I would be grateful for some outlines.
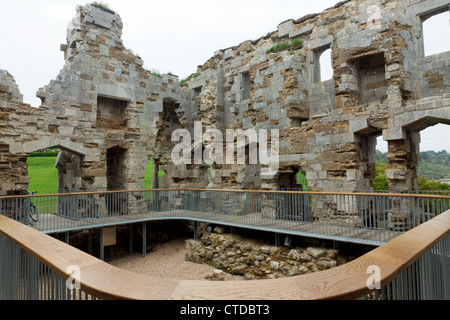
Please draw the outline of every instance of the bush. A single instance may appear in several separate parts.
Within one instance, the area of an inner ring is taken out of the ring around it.
[[[59,153],[60,152],[32,152],[34,153],[30,153],[29,157],[57,157]]]
[[[389,190],[388,182],[386,174],[387,164],[386,162],[382,161],[377,161],[376,164],[376,176],[373,181],[373,187],[374,191],[382,191]]]
[[[376,162],[376,170],[377,174],[373,181],[373,189],[376,191],[385,191],[389,190],[388,181],[385,170],[386,171],[388,167],[386,162],[382,160]],[[450,190],[450,184],[441,183],[436,181],[429,180],[423,177],[419,176],[418,179],[418,190],[425,191],[445,191]]]
[[[419,190],[423,190],[426,191],[430,190],[437,191],[445,191],[450,190],[450,184],[442,183],[435,181],[428,180],[422,177],[418,177]]]

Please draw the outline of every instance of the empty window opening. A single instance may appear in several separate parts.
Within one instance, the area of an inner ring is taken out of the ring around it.
[[[127,101],[109,98],[99,96],[97,103],[97,124],[100,128],[109,129],[122,129],[126,128],[127,124],[126,116],[127,112],[128,103]]]
[[[450,143],[449,139],[442,139],[442,137],[450,137],[450,124],[440,123],[420,131],[420,153],[421,157],[418,168],[418,175],[421,179],[419,179],[419,190],[429,189],[433,185],[423,180],[423,179],[430,180],[440,183],[450,184]],[[444,188],[444,186],[440,186],[440,190],[449,190],[449,188]]]
[[[332,53],[331,49],[328,49],[324,51],[320,57],[320,77],[321,81],[327,81],[333,79],[333,75],[332,58],[331,53]]]
[[[333,79],[334,72],[332,64],[332,52],[331,47],[327,46],[314,50],[314,81],[315,83],[327,81]]]
[[[436,54],[448,51],[450,51],[450,30],[449,15],[450,17],[448,6],[429,14],[422,16],[423,41],[424,51],[424,55],[427,56]]]
[[[250,87],[251,85],[250,76],[249,72],[245,72],[241,74],[241,99],[242,101],[249,100],[250,98]]]
[[[387,181],[386,171],[388,168],[388,157],[387,159],[388,151],[388,143],[383,138],[383,136],[378,136],[376,145],[375,162],[375,176],[372,181],[372,186],[374,191],[389,191],[388,179]]]

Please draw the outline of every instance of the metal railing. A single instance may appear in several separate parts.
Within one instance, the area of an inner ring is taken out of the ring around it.
[[[113,299],[170,300],[213,299],[243,300],[254,299],[307,299],[311,300],[324,299],[357,299],[362,298],[374,300],[449,300],[450,293],[450,211],[447,212],[383,245],[347,264],[324,271],[283,279],[243,281],[231,281],[225,290],[222,284],[216,282],[172,280],[144,276],[120,270],[51,237],[10,219],[0,216],[0,300],[54,300]],[[79,267],[78,277],[72,277],[71,269],[74,265]],[[379,268],[373,279],[371,275],[372,267]],[[379,285],[381,289],[371,288],[372,284]]]
[[[380,289],[364,297],[365,300],[450,300],[450,237],[447,236],[426,252],[422,256],[387,285]]]
[[[450,190],[409,190],[407,191],[397,191],[394,193],[401,194],[414,194],[431,195],[435,195],[450,196]],[[393,192],[392,191],[386,190],[362,190],[359,192],[368,193],[384,193],[388,194]]]
[[[450,209],[450,196],[409,194],[359,193],[331,193],[284,191],[253,191],[190,189],[166,189],[158,190],[125,191],[22,196],[14,197],[0,197],[0,214],[4,215],[33,227],[45,233],[52,233],[154,220],[175,219],[182,219],[240,227],[287,234],[308,236],[334,240],[380,245]]]
[[[96,300],[96,298],[78,289],[75,284],[62,277],[48,266],[37,259],[21,247],[0,233],[0,300]]]

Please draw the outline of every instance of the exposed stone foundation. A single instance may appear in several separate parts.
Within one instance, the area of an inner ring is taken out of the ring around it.
[[[329,269],[349,262],[356,257],[342,254],[339,250],[317,247],[309,247],[305,248],[295,247],[278,247],[261,244],[261,243],[239,235],[209,233],[205,233],[200,241],[190,240],[186,241],[186,259],[192,262],[206,264],[232,275],[241,276],[246,280],[279,278],[300,275]],[[207,277],[211,280],[224,280],[222,272],[214,272]]]

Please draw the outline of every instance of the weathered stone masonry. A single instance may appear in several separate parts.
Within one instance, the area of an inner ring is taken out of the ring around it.
[[[370,190],[375,171],[375,154],[376,138],[381,135],[388,142],[389,184],[392,192],[417,189],[416,169],[419,161],[420,130],[438,123],[450,124],[450,52],[424,57],[422,21],[434,14],[449,10],[449,1],[385,0],[352,1],[341,2],[319,14],[314,14],[281,23],[276,30],[259,39],[242,43],[234,47],[217,51],[211,59],[198,68],[199,75],[190,79],[188,86],[181,87],[178,77],[169,75],[155,76],[143,68],[143,61],[125,48],[121,40],[122,20],[118,14],[90,6],[79,7],[67,30],[67,43],[61,46],[66,62],[58,77],[36,93],[43,103],[38,110],[25,104],[12,76],[5,71],[0,71],[0,195],[26,193],[28,183],[26,159],[30,152],[58,146],[69,155],[59,158],[60,178],[60,187],[74,190],[141,189],[146,165],[151,157],[168,173],[162,180],[161,187],[202,187],[274,190],[281,186],[296,187],[293,177],[300,170],[306,174],[310,188],[315,191],[347,191]],[[209,165],[173,165],[169,154],[176,143],[170,141],[170,136],[175,128],[185,128],[193,132],[193,121],[202,121],[203,128],[228,129],[280,129],[280,171],[275,176],[261,176],[259,165],[214,164],[211,178]],[[319,57],[328,48],[332,49],[333,80],[321,81]],[[303,45],[276,52],[266,53],[275,44],[290,41],[301,38]],[[373,6],[380,10],[372,20]],[[72,158],[68,170],[65,163]],[[71,154],[80,157],[78,162]]]
[[[122,23],[119,15],[91,6],[77,7],[77,14],[69,25],[67,32],[67,44],[61,45],[66,61],[65,66],[56,79],[38,91],[37,95],[42,101],[40,108],[36,109],[22,103],[22,99],[12,78],[8,73],[2,71],[0,81],[2,85],[1,117],[2,182],[0,188],[2,194],[23,194],[27,189],[26,157],[31,152],[52,147],[59,147],[63,150],[82,157],[80,170],[75,170],[81,176],[75,177],[77,183],[75,188],[72,183],[71,190],[137,189],[141,187],[146,165],[154,150],[157,127],[164,104],[184,103],[190,91],[179,86],[177,77],[165,75],[160,78],[143,69],[143,61],[125,48],[121,41]],[[109,170],[104,170],[107,161]]]
[[[257,40],[219,51],[200,70],[202,75],[190,86],[210,88],[212,79],[216,87],[216,110],[211,110],[209,120],[224,110],[223,121],[216,121],[216,128],[276,128],[281,130],[281,169],[279,175],[261,180],[257,174],[251,184],[256,188],[274,189],[279,186],[281,176],[300,170],[304,171],[313,190],[322,191],[340,190],[345,191],[370,190],[374,174],[376,137],[382,135],[389,145],[389,182],[392,191],[413,190],[417,188],[416,169],[418,161],[419,131],[437,123],[449,123],[449,52],[423,58],[422,40],[422,20],[431,13],[448,9],[449,1],[345,1],[319,14],[307,16],[296,21],[289,20],[280,24],[277,31]],[[332,48],[334,79],[325,82],[317,81],[319,55],[327,48]],[[244,170],[229,166],[222,168],[222,184],[232,185],[243,181]],[[267,54],[266,52],[274,43],[289,42],[294,39],[304,40],[303,47]],[[373,5],[379,6],[381,19],[375,24],[380,27],[371,27],[368,8]],[[244,98],[245,77],[248,73],[250,80],[250,98]]]

